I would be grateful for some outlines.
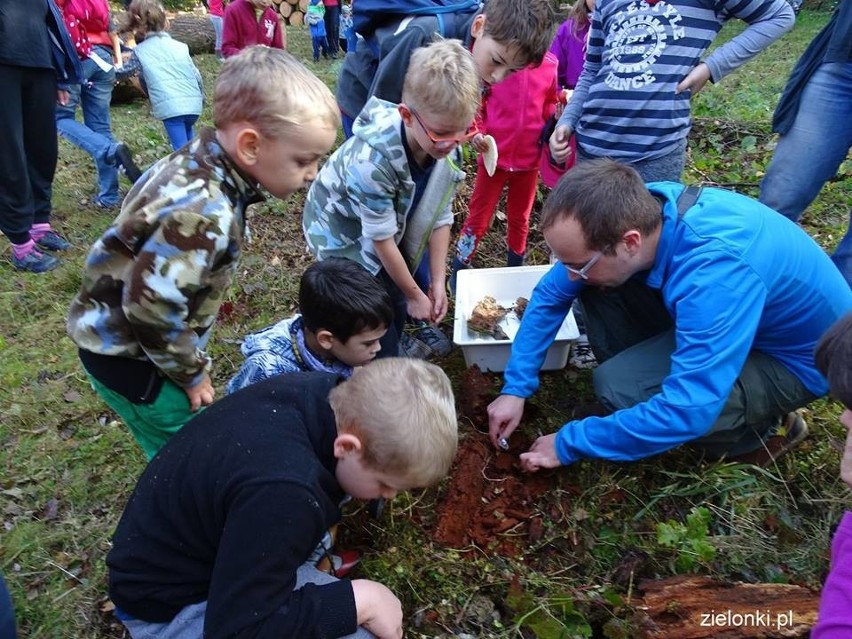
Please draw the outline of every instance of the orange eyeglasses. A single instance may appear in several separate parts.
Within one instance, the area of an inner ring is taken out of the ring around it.
[[[468,131],[464,135],[447,138],[442,138],[438,137],[427,127],[414,108],[407,107],[409,112],[412,114],[424,131],[429,139],[434,145],[443,147],[456,145],[464,143],[470,140],[480,132],[474,123]]]

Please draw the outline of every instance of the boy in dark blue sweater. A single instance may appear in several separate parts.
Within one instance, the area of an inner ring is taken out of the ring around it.
[[[110,596],[133,638],[164,632],[176,639],[232,637],[293,637],[401,637],[402,613],[400,602],[386,586],[370,580],[338,581],[306,562],[327,529],[340,519],[340,504],[347,494],[358,499],[392,498],[397,492],[435,483],[446,475],[457,448],[457,425],[450,382],[439,368],[419,360],[388,358],[356,371],[348,381],[327,373],[276,376],[229,395],[188,423],[153,459],[141,477],[116,530],[113,549],[108,556]]]

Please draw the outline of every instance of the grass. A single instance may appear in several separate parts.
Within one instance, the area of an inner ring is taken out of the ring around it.
[[[825,398],[809,408],[812,435],[797,452],[769,471],[721,463],[700,463],[685,449],[632,464],[585,461],[552,474],[552,489],[535,505],[544,523],[541,541],[525,545],[520,557],[499,556],[487,548],[448,549],[432,543],[427,534],[442,488],[397,497],[381,522],[372,521],[357,506],[345,520],[346,541],[368,548],[362,573],[388,584],[404,601],[407,636],[547,637],[588,635],[591,628],[610,637],[633,636],[631,596],[638,578],[666,576],[685,570],[747,581],[782,581],[819,587],[826,569],[830,528],[848,502],[848,493],[837,477],[838,406]],[[62,141],[54,191],[55,223],[76,244],[60,269],[44,277],[18,273],[0,263],[0,395],[0,567],[10,587],[23,637],[124,637],[106,596],[105,555],[124,503],[144,465],[143,455],[127,432],[88,386],[63,326],[67,305],[77,290],[85,251],[113,218],[89,205],[94,186],[94,167],[86,155]],[[774,145],[768,121],[790,68],[829,15],[804,11],[790,34],[740,71],[696,96],[687,181],[725,184],[754,195]],[[254,235],[228,299],[234,310],[220,323],[211,344],[218,390],[241,363],[237,342],[244,334],[294,312],[298,276],[307,263],[298,216],[303,194],[286,203],[269,202],[256,208],[251,224]],[[531,402],[538,410],[526,429],[553,429],[566,420],[572,406],[591,398],[590,374],[567,371],[543,375],[542,389]],[[852,165],[847,161],[804,217],[805,228],[829,251],[844,231],[852,195]],[[140,102],[113,107],[114,133],[129,144],[144,167],[170,151],[161,124],[150,117],[147,104]],[[305,28],[289,28],[289,48],[332,87],[341,62],[313,64]],[[480,266],[502,266],[504,226],[499,220],[480,251]],[[196,58],[210,91],[218,66],[211,54]],[[547,262],[540,234],[533,227],[530,262]],[[459,352],[442,362],[456,385],[464,365]],[[706,525],[686,534],[687,524],[699,509],[706,509]],[[465,214],[466,189],[455,202],[458,215]],[[720,42],[740,30],[733,23],[724,29]],[[473,436],[469,424],[461,423],[461,437]],[[208,104],[201,122],[211,122]],[[491,377],[496,393],[500,376]]]

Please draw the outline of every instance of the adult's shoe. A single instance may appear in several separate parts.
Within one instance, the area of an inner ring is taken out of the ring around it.
[[[727,457],[727,460],[738,463],[750,464],[763,468],[768,468],[782,457],[799,445],[808,436],[808,428],[806,422],[799,412],[791,412],[784,417],[781,425],[776,434],[768,438],[759,449],[745,454]]]

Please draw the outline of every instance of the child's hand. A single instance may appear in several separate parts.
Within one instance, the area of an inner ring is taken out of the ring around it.
[[[491,442],[495,447],[499,447],[500,439],[508,439],[520,423],[523,413],[525,398],[505,394],[500,396],[488,405],[487,412],[489,423],[489,434]]]
[[[379,639],[399,639],[403,636],[402,627],[402,610],[400,600],[385,586],[377,582],[363,579],[352,580],[352,587],[354,595],[357,614],[357,623],[375,635]]]
[[[562,465],[556,453],[555,442],[556,434],[545,435],[538,437],[531,447],[529,451],[520,455],[521,467],[528,472],[534,472],[543,469],[556,468]]]
[[[413,297],[407,298],[407,311],[409,316],[415,319],[429,321],[432,317],[432,302],[428,296],[418,289]]]
[[[432,303],[432,308],[431,321],[436,324],[442,321],[446,315],[448,308],[448,303],[445,282],[441,281],[440,286],[434,280],[430,286],[428,295]]]
[[[569,143],[573,131],[571,127],[566,125],[557,125],[549,141],[549,149],[554,161],[561,164],[567,161],[570,157],[571,151]]]
[[[487,151],[489,147],[489,143],[487,141],[485,137],[482,133],[478,133],[469,141],[477,153],[483,153]]]
[[[203,405],[208,405],[213,402],[215,393],[209,376],[206,372],[201,381],[193,387],[183,388],[190,402],[191,407],[191,411],[195,412]]]
[[[677,86],[675,90],[676,94],[689,90],[693,96],[698,93],[711,78],[711,74],[709,68],[705,63],[701,62],[695,67],[689,73]]]

